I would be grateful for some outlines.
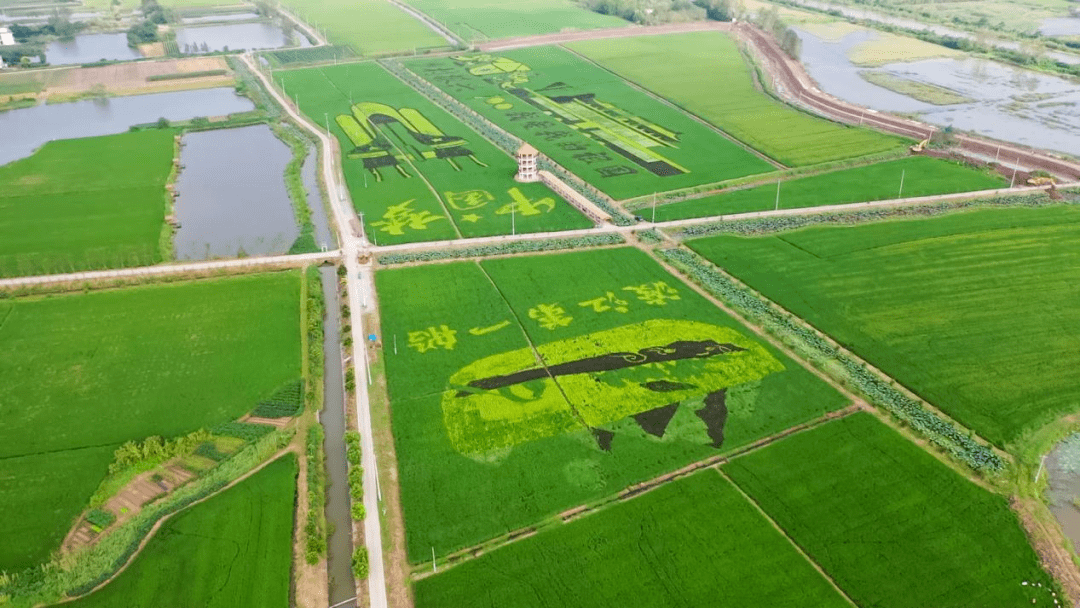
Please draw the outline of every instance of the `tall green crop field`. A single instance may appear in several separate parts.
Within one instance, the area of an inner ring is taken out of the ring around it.
[[[0,403],[0,519],[6,524],[0,546],[0,570],[16,570],[41,561],[57,547],[105,474],[114,450],[122,443],[155,435],[169,438],[237,419],[300,374],[299,275],[294,271],[49,297],[0,300],[0,378],[5,378]]]
[[[173,517],[152,537],[126,570],[95,593],[66,605],[75,608],[154,608],[164,605],[215,608],[285,608],[290,606],[290,593],[297,464],[294,454],[288,454],[233,487]]]
[[[512,3],[493,0],[407,0],[408,3],[435,20],[467,42],[480,41],[522,36],[556,33],[567,30],[581,30],[629,26],[629,22],[614,16],[604,15],[588,10],[572,0],[530,0],[526,3]]]
[[[284,5],[306,22],[323,31],[332,44],[350,46],[356,54],[364,56],[408,52],[418,49],[444,47],[448,45],[447,41],[419,20],[406,13],[386,0],[354,0],[347,2],[340,0],[285,0]]]
[[[367,63],[274,72],[274,77],[315,123],[328,127],[341,144],[343,170],[354,205],[363,216],[368,238],[380,245],[503,234],[537,232],[589,227],[593,223],[541,183],[515,183],[516,161],[377,64]]]
[[[905,198],[1007,187],[1006,181],[999,176],[976,170],[955,162],[918,156],[785,181],[779,184],[773,183],[660,206],[656,207],[656,221],[665,221],[724,214],[771,210],[775,208],[789,209],[893,199],[901,195]],[[647,207],[638,212],[652,219]]]
[[[755,73],[731,38],[720,32],[699,32],[686,34],[630,38],[574,43],[568,46],[603,66],[655,93],[672,101],[756,149],[788,166],[799,166],[838,160],[894,150],[904,144],[901,139],[862,128],[845,126],[805,114],[765,94],[755,87]]]
[[[473,545],[708,457],[720,454],[845,406],[843,396],[670,275],[639,249],[618,249],[384,270],[377,275],[384,344],[410,560],[417,562]]]
[[[867,413],[859,413],[788,438],[728,463],[722,468],[823,570],[857,605],[897,608],[1052,605],[1050,581],[1006,500],[975,485]]]
[[[107,136],[49,142],[31,156],[0,167],[0,277],[69,272],[84,270],[156,264],[162,261],[161,240],[167,199],[164,187],[171,169],[174,152],[173,130],[151,130]]]
[[[503,129],[529,143],[545,155],[617,200],[774,171],[774,166],[677,109],[633,87],[615,75],[558,47],[548,46],[501,52],[415,60],[405,64],[412,70]]]
[[[1080,243],[1080,210],[1073,205],[1046,208],[980,210],[927,218],[850,226],[816,227],[758,237],[719,236],[692,241],[689,246],[775,301],[828,334],[978,434],[1006,448],[1030,430],[1076,410],[1080,391],[1073,379],[1080,360],[1078,320],[1080,308],[1075,285],[1080,284],[1080,267],[1075,262],[1075,252]]]
[[[417,608],[454,608],[466,605],[532,607],[563,606],[570,597],[574,604],[601,608],[691,606],[787,606],[800,605],[836,608],[850,606],[791,544],[723,478],[711,469],[665,485],[649,493],[496,550],[415,584]]]

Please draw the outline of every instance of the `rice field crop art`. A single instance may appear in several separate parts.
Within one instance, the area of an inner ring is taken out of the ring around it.
[[[542,183],[515,183],[516,161],[375,63],[364,63],[275,72],[274,78],[310,118],[338,138],[342,153],[342,167],[354,206],[363,217],[368,238],[379,245],[503,234],[537,232],[590,227],[592,223]]]
[[[849,402],[842,395],[669,274],[642,251],[619,249],[383,270],[377,274],[394,436],[398,454],[410,560],[419,561],[468,547],[701,460],[723,453],[843,407]]]
[[[675,108],[636,89],[609,72],[557,47],[543,47],[498,54],[464,54],[446,58],[411,61],[408,66],[420,75],[509,132],[537,147],[541,152],[611,196],[619,199],[772,171],[773,166]]]

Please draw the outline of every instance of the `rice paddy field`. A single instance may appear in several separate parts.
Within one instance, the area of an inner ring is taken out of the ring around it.
[[[758,237],[718,236],[691,241],[688,245],[766,296],[816,326],[981,436],[1003,448],[1016,443],[1028,431],[1075,410],[1080,394],[1073,378],[1080,356],[1077,348],[1077,286],[1080,272],[1072,258],[1080,238],[1080,210],[1073,206],[968,211],[936,217],[848,226],[815,227]]]
[[[501,52],[498,56],[479,54],[410,61],[406,64],[410,69],[507,131],[537,148],[545,155],[616,200],[773,171],[772,165],[678,110],[634,88],[615,75],[555,46]]]
[[[859,413],[795,435],[724,465],[723,469],[857,605],[891,608],[1052,605],[1049,579],[1006,500],[973,484],[868,414]]]
[[[862,128],[846,126],[805,114],[764,94],[755,87],[755,74],[730,36],[717,32],[700,32],[686,34],[629,38],[574,43],[567,46],[613,72],[667,99],[716,126],[737,139],[788,166],[801,166],[850,158],[895,150],[906,143],[901,139]]]
[[[382,270],[377,277],[390,397],[410,560],[414,563],[470,546],[703,459],[723,453],[845,406],[846,398],[666,272],[640,249],[618,249]]]
[[[341,144],[344,174],[357,211],[363,214],[368,238],[381,245],[502,234],[550,231],[590,227],[593,223],[541,183],[515,183],[516,161],[374,62],[275,72],[274,77],[290,95],[295,93],[302,111],[318,124],[326,124]]]
[[[418,581],[415,586],[417,608],[452,608],[460,606],[515,606],[523,608],[563,605],[568,597],[581,605],[616,608],[629,605],[645,607],[692,606],[797,606],[845,607],[850,605],[737,490],[711,468],[570,523],[511,544],[439,574]]]
[[[736,213],[769,210],[776,208],[803,208],[828,205],[924,196],[1007,187],[1007,181],[995,174],[974,169],[955,162],[927,157],[918,156],[783,181],[779,185],[779,196],[776,182],[769,184],[721,193],[700,198],[656,206],[656,221],[664,221]],[[650,210],[639,210],[651,219]]]
[[[167,202],[165,188],[172,166],[174,147],[172,130],[151,130],[116,135],[49,142],[31,156],[0,167],[0,277],[69,272],[82,270],[156,264],[163,260],[161,241]]]
[[[489,40],[520,36],[554,33],[571,30],[623,27],[630,24],[619,17],[599,14],[582,7],[571,0],[531,0],[527,3],[500,2],[496,0],[405,0],[409,4],[424,13],[466,42]]]
[[[409,15],[386,0],[354,0],[347,2],[340,0],[286,0],[283,4],[306,22],[323,31],[332,44],[349,46],[357,55],[366,56],[397,53],[429,48],[445,48],[448,42],[417,19]]]
[[[282,608],[290,607],[290,575],[296,489],[297,462],[294,454],[287,454],[231,488],[174,516],[153,536],[127,569],[101,589],[88,596],[65,605],[75,608],[153,608],[161,605],[164,597],[172,606]]]
[[[0,377],[5,379],[0,406],[0,518],[5,524],[4,542],[0,544],[0,570],[14,571],[38,563],[56,548],[104,476],[118,444],[155,435],[169,438],[236,419],[300,375],[300,275],[296,272],[279,273],[135,287],[82,294],[0,300]]]

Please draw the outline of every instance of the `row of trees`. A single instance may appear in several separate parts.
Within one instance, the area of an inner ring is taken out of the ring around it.
[[[135,46],[159,41],[158,32],[158,26],[167,23],[171,20],[172,15],[155,0],[143,0],[140,8],[144,19],[127,30],[127,37],[129,46]]]

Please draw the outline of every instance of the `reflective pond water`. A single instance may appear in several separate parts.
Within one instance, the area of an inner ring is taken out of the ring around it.
[[[174,213],[181,225],[174,237],[176,259],[199,260],[214,258],[281,254],[287,252],[299,233],[284,179],[284,170],[291,157],[291,150],[275,136],[267,125],[193,133],[183,136],[180,160],[181,168],[176,185],[177,194]]]
[[[1075,548],[1080,548],[1080,435],[1072,435],[1057,445],[1045,459],[1046,473],[1049,482],[1048,493],[1050,509]]]
[[[29,108],[0,112],[0,165],[28,156],[36,149],[50,140],[105,135],[123,132],[133,125],[153,122],[162,117],[172,120],[184,120],[199,116],[216,116],[255,109],[250,99],[239,96],[231,87],[113,98],[60,104],[44,104]]]
[[[803,42],[801,57],[806,69],[822,90],[844,100],[880,111],[912,114],[929,123],[979,133],[993,138],[1080,155],[1080,86],[1073,81],[980,59],[930,59],[905,63],[895,63],[876,68],[862,68],[851,63],[846,54],[853,46],[877,36],[875,32],[861,31],[852,33],[837,42],[827,42],[807,32],[797,30]],[[948,89],[976,101],[949,105],[933,105],[867,82],[858,73],[863,70],[885,73],[909,80]]]
[[[201,45],[205,43],[209,51],[220,51],[226,48],[233,50],[244,50],[280,48],[291,45],[290,41],[280,27],[270,23],[244,23],[234,24],[178,28],[176,32],[176,42],[182,52],[187,45]],[[297,34],[295,38],[300,46],[310,46],[305,36]]]
[[[316,150],[312,149],[305,160],[301,173],[309,206],[311,210],[311,218],[315,228],[315,240],[318,247],[329,250],[337,248],[336,237],[331,229],[326,210],[321,194],[317,175],[318,165],[318,154]]]
[[[234,21],[255,19],[259,18],[258,14],[249,12],[243,13],[217,14],[211,14],[192,17],[185,17],[181,18],[181,23],[186,24],[208,23]]]
[[[110,33],[108,34],[88,34],[80,35],[69,41],[52,41],[46,48],[45,53],[47,62],[52,65],[63,65],[89,63],[105,60],[129,60],[143,57],[137,50],[128,46],[126,34],[122,33]]]
[[[1048,36],[1071,36],[1080,35],[1080,18],[1072,17],[1063,17],[1059,18],[1051,18],[1043,20],[1039,28],[1039,33]]]

